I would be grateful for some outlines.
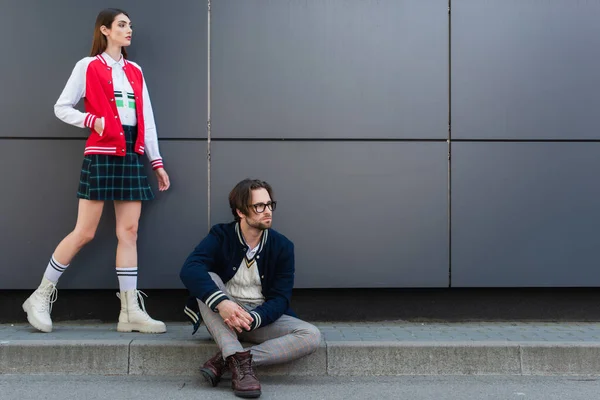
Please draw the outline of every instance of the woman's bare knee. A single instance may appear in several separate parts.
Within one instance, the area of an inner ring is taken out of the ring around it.
[[[90,229],[80,229],[76,228],[72,233],[71,235],[75,240],[78,246],[81,247],[90,242],[94,239],[95,235],[95,228],[94,230]]]
[[[93,201],[80,199],[77,223],[71,235],[78,247],[82,247],[94,239],[97,228],[103,208],[103,201]]]
[[[130,224],[122,226],[117,227],[116,234],[119,242],[129,244],[135,244],[137,240],[138,232],[138,223],[134,224]]]

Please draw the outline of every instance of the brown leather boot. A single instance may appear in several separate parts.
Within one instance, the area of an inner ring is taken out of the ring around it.
[[[207,361],[204,364],[200,369],[200,371],[206,379],[206,380],[210,382],[213,387],[217,386],[222,376],[228,369],[227,363],[225,361],[222,356],[222,354],[219,350],[219,352]]]
[[[232,373],[232,387],[236,396],[244,398],[258,398],[261,394],[261,386],[253,370],[252,361],[252,356],[250,351],[238,352],[228,357],[226,361]]]

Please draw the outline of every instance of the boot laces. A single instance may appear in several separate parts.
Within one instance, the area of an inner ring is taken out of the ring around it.
[[[239,370],[241,374],[240,378],[242,378],[246,376],[251,376],[255,377],[255,375],[252,366],[252,359],[250,358],[246,358],[246,359],[238,361]]]
[[[134,290],[136,291],[136,295],[139,301],[136,301],[132,306],[137,308],[140,309],[140,304],[141,306],[141,311],[147,315],[146,308],[145,310],[145,305],[143,296],[148,297],[144,292],[139,290]],[[117,291],[116,295],[120,300],[121,298],[121,294]]]
[[[145,307],[144,299],[143,296],[148,297],[145,293],[139,290],[136,291],[139,302],[139,304],[141,305],[141,309],[146,315],[147,313]]]
[[[56,302],[58,296],[58,292],[55,284],[50,283],[44,286],[43,286],[38,290],[38,294],[42,301],[42,307],[40,311],[50,313],[52,309],[53,303]]]

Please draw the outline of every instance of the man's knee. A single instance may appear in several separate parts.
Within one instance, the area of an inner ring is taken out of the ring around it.
[[[308,354],[315,352],[319,347],[321,343],[321,333],[319,329],[315,326],[306,322],[302,328],[303,335],[308,345]]]

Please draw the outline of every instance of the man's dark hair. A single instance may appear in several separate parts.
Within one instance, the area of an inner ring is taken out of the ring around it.
[[[244,215],[248,215],[250,209],[251,193],[252,190],[261,189],[261,188],[266,189],[272,201],[274,201],[272,188],[267,182],[255,179],[244,179],[233,188],[229,195],[229,202],[231,210],[235,220],[239,222],[240,218],[237,213],[239,209]]]

